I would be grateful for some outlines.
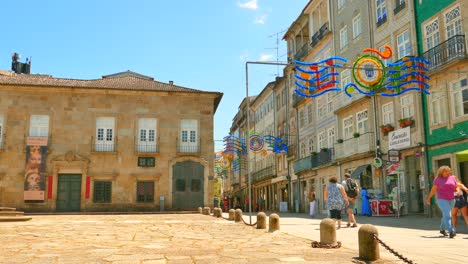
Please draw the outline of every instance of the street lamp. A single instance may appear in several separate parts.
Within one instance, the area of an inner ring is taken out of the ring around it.
[[[279,66],[278,65],[284,66],[291,65],[287,63],[275,62],[265,62],[251,61],[247,61],[245,65],[246,79],[246,99],[247,115],[246,119],[247,125],[247,132],[249,132],[250,126],[249,115],[250,117],[250,107],[249,92],[248,71],[248,65],[250,64],[267,65]],[[249,138],[246,138],[247,150],[247,155],[246,170],[248,179],[249,205],[249,223],[252,224],[251,216],[252,210],[252,202],[251,179],[249,171],[250,155],[250,143],[248,139]]]

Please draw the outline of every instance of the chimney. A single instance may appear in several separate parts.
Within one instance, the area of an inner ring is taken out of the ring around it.
[[[26,61],[26,63],[22,63],[18,61],[20,57],[20,54],[16,53],[13,53],[12,56],[12,63],[11,70],[17,74],[22,74],[20,73],[26,74],[30,74],[31,62],[31,60],[27,58]]]

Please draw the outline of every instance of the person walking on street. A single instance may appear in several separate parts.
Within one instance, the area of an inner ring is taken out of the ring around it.
[[[455,204],[452,210],[452,222],[454,230],[456,231],[457,221],[457,216],[460,210],[461,212],[466,224],[468,225],[468,201],[467,199],[468,189],[464,184],[460,182],[458,178],[455,176],[456,179],[458,184],[458,188],[455,194]]]
[[[349,173],[344,173],[345,179],[342,183],[345,189],[349,202],[348,207],[347,205],[346,209],[348,216],[348,220],[347,227],[350,227],[352,222],[352,227],[357,227],[357,223],[354,215],[355,205],[359,191],[359,187],[355,180],[351,178],[351,174]]]
[[[446,230],[450,231],[449,232],[449,237],[452,238],[456,236],[456,234],[452,224],[451,211],[454,206],[455,202],[454,192],[455,193],[457,189],[457,182],[456,178],[452,175],[450,167],[446,166],[441,166],[438,170],[436,178],[434,179],[433,186],[427,198],[426,204],[430,205],[432,196],[437,193],[437,204],[440,209],[442,213],[441,223],[440,228],[440,233],[445,236],[447,236]]]
[[[349,206],[348,198],[345,191],[344,187],[338,183],[336,175],[329,178],[329,182],[326,186],[324,190],[324,202],[326,206],[330,213],[330,217],[337,222],[337,229],[341,229],[341,211],[344,206]]]
[[[309,199],[310,207],[309,214],[311,217],[314,216],[315,212],[315,208],[316,200],[315,192],[313,188],[311,188],[309,192]]]

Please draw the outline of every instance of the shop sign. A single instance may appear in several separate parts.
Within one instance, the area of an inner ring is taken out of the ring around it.
[[[399,163],[395,163],[393,164],[392,164],[386,168],[386,174],[389,175],[391,174],[398,169],[399,165]]]
[[[375,159],[374,157],[373,163],[376,168],[380,168],[382,165],[382,159],[378,158],[377,156]]]
[[[389,161],[392,162],[399,162],[400,158],[400,154],[399,150],[394,149],[390,149],[388,152]]]
[[[400,149],[408,147],[410,147],[411,143],[410,133],[411,134],[410,128],[409,126],[404,128],[389,132],[389,149]]]

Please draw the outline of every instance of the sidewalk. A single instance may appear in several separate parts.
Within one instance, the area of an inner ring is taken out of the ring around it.
[[[460,217],[458,221],[457,235],[453,240],[442,236],[439,232],[440,218],[427,218],[421,215],[409,215],[411,216],[391,217],[373,217],[357,216],[358,228],[346,228],[347,218],[343,219],[342,228],[337,231],[337,240],[342,242],[342,246],[358,252],[359,248],[358,243],[358,234],[359,226],[363,224],[371,224],[375,226],[379,233],[379,238],[400,254],[416,263],[462,263],[468,259],[468,228]],[[306,214],[282,213],[277,213],[280,217],[280,227],[282,232],[298,237],[319,241],[320,239],[320,223],[323,218],[312,218]],[[393,260],[399,259],[382,246],[380,246],[380,254],[382,258]],[[252,221],[256,221],[256,214],[252,216]],[[242,216],[248,221],[249,215]]]

